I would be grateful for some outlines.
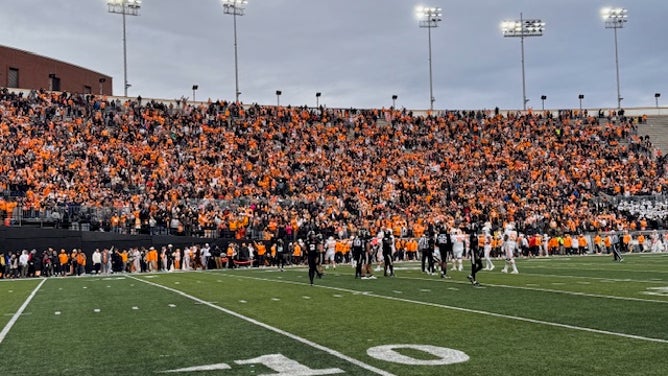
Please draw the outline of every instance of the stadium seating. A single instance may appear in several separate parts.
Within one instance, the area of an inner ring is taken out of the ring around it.
[[[22,97],[5,91],[0,96],[0,159],[0,191],[4,193],[0,208],[9,224],[49,223],[65,227],[82,222],[90,229],[129,233],[179,233],[202,236],[269,237],[300,234],[305,228],[317,228],[326,236],[363,227],[373,230],[403,224],[412,230],[419,221],[460,223],[489,221],[498,228],[511,221],[526,232],[595,231],[628,226],[636,217],[623,208],[600,204],[600,194],[614,195],[663,194],[666,183],[662,160],[646,148],[647,139],[638,137],[634,118],[583,116],[569,112],[500,115],[493,111],[449,112],[434,116],[417,116],[406,110],[382,109],[365,110],[245,105],[221,101],[198,104],[108,100],[99,96],[36,92]]]

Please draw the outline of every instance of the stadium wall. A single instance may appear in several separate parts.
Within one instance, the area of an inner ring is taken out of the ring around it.
[[[42,89],[75,93],[112,95],[113,77],[71,64],[25,51],[4,46],[0,46],[0,86],[10,88],[16,88],[32,90]]]
[[[74,248],[83,250],[88,257],[87,269],[90,270],[91,256],[96,248],[103,249],[113,246],[117,249],[127,249],[133,247],[143,247],[148,248],[153,245],[158,250],[163,246],[171,244],[176,248],[182,248],[193,245],[209,243],[212,247],[216,245],[225,250],[232,239],[217,238],[215,239],[207,238],[165,235],[127,235],[105,232],[83,231],[76,231],[61,229],[24,228],[20,227],[0,227],[0,250],[36,250],[40,253],[49,248],[57,250],[64,249],[69,253]]]

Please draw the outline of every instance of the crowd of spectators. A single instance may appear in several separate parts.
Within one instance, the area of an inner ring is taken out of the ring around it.
[[[662,195],[667,184],[664,161],[646,148],[649,141],[636,135],[636,120],[612,113],[592,116],[574,111],[499,114],[498,110],[417,115],[405,110],[389,109],[362,110],[250,105],[220,101],[163,103],[138,98],[124,101],[97,96],[37,91],[24,95],[4,91],[0,95],[0,192],[7,192],[0,201],[0,213],[10,225],[13,216],[35,213],[52,215],[62,222],[62,208],[95,230],[126,232],[161,231],[190,235],[264,239],[299,237],[311,229],[343,239],[363,227],[373,231],[390,226],[398,234],[417,236],[438,221],[457,225],[489,221],[498,228],[511,221],[524,233],[590,232],[639,227],[640,219],[603,202],[599,195]]]

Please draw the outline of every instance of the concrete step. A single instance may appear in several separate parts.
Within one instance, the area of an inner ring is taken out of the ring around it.
[[[660,150],[663,156],[668,150],[668,115],[658,115],[654,116],[648,116],[646,124],[638,124],[638,134],[641,136],[649,136],[654,147]]]

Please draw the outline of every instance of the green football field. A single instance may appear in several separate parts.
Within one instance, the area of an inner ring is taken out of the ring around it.
[[[0,375],[149,375],[164,374],[207,375],[569,375],[668,375],[668,255],[628,255],[622,263],[613,263],[611,257],[588,256],[518,260],[519,275],[501,274],[502,261],[496,261],[496,270],[479,272],[480,288],[473,288],[466,279],[467,272],[449,272],[454,278],[447,280],[421,273],[418,263],[397,264],[397,278],[385,278],[378,271],[376,280],[354,280],[354,271],[349,265],[327,270],[327,274],[310,287],[306,268],[212,271],[201,272],[74,277],[65,278],[0,281]]]

